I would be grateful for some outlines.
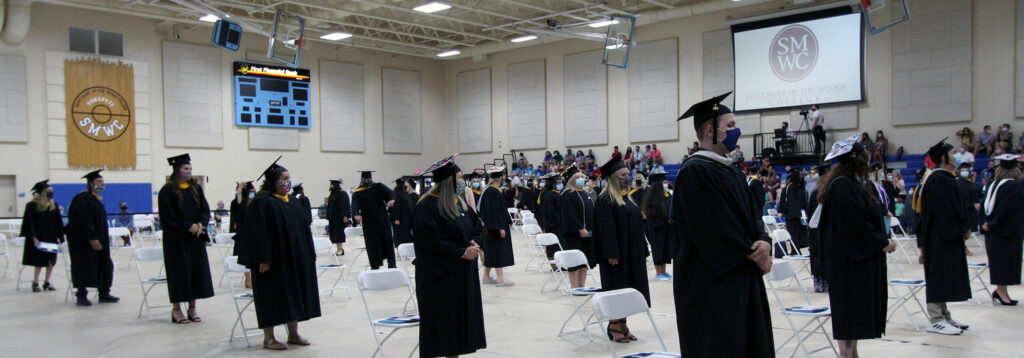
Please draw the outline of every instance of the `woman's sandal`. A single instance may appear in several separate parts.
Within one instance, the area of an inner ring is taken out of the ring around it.
[[[202,322],[202,319],[196,313],[194,316],[193,311],[194,310],[189,310],[188,315],[187,314],[188,318],[189,321],[197,323]]]
[[[39,283],[35,282],[33,283],[32,284],[32,292],[42,292],[42,290],[38,284]]]
[[[288,344],[292,344],[302,346],[308,346],[312,344],[307,340],[301,337],[298,338],[300,339],[289,338],[287,341]]]
[[[618,338],[613,338],[613,333],[619,334],[623,334],[623,332],[618,330],[612,329],[611,327],[611,323],[609,323],[609,325],[607,329],[608,339],[620,343],[628,343],[630,342],[629,338],[624,335],[622,337]]]
[[[267,341],[264,341],[263,346],[264,349],[281,351],[286,350],[289,348],[285,345],[275,340],[273,340],[268,343]]]
[[[42,287],[42,290],[47,291],[56,291],[56,288],[48,281],[44,281],[44,283]]]
[[[629,341],[637,341],[638,339],[634,334],[633,336],[628,328],[627,328],[623,334]]]
[[[183,312],[179,309],[174,309],[176,310],[172,310],[171,317],[171,319],[172,323],[179,324],[186,324],[190,323],[190,320],[186,318],[179,320],[174,317],[174,313],[175,311],[179,312]]]

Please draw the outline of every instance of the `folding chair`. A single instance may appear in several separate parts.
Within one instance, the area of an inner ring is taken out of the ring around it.
[[[323,251],[327,251],[328,255],[334,258],[334,264],[317,264],[316,268],[318,271],[318,279],[328,272],[337,272],[337,277],[330,289],[321,289],[321,292],[330,291],[330,297],[333,297],[333,294],[339,282],[340,282],[345,289],[350,300],[352,297],[346,281],[344,277],[346,269],[346,265],[340,263],[337,256],[332,253],[334,246],[328,237],[313,237],[314,251],[318,253]]]
[[[511,230],[521,230],[522,220],[518,209],[514,208],[508,208],[507,211],[509,216],[512,221]]]
[[[784,249],[799,252],[788,231],[780,229],[773,230],[770,235],[774,240],[772,247],[773,251],[775,248],[775,243],[781,243]],[[784,253],[783,258],[787,260],[792,260],[800,262],[800,267],[796,271],[798,274],[807,270],[809,277],[809,255],[801,255],[803,254],[792,255]]]
[[[777,229],[776,224],[775,217],[773,216],[762,216],[762,221],[764,225],[765,229],[765,231],[770,233]]]
[[[531,253],[530,259],[524,267],[524,272],[529,270],[533,262],[538,257],[547,257],[543,246],[538,244],[536,238],[541,232],[540,226],[536,224],[526,224],[524,220],[523,230],[527,247],[535,249],[532,255]]]
[[[2,242],[3,248],[3,252],[0,254],[5,260],[4,278],[6,278],[8,274],[11,270],[11,255],[10,248],[8,244],[7,236],[3,234],[0,234],[0,242]]]
[[[985,247],[981,239],[979,238],[983,236],[981,233],[972,231],[970,235],[971,239],[972,238],[979,248],[984,249]]]
[[[405,262],[404,269],[409,276],[413,279],[413,275],[409,274],[409,270],[408,267],[416,257],[415,248],[413,243],[406,243],[400,244],[397,248],[397,258],[399,262]]]
[[[902,226],[898,218],[892,217],[894,218],[890,218],[890,225],[891,237],[896,243],[896,252],[906,260],[910,264],[915,264],[916,262],[912,259],[905,244],[910,243],[910,250],[913,250],[915,256],[919,255],[916,244],[916,236],[908,235]]]
[[[249,331],[259,331],[260,329],[256,327],[247,328],[244,322],[243,315],[247,308],[254,303],[254,298],[252,293],[237,293],[233,283],[236,278],[232,274],[240,275],[251,271],[238,263],[238,256],[231,256],[224,259],[224,269],[226,273],[234,304],[236,309],[237,317],[233,325],[229,339],[229,344],[235,340],[244,339],[247,347],[251,346],[249,341],[249,337],[262,335],[262,333],[256,334],[248,334]],[[235,336],[235,331],[240,325],[243,333],[239,336]],[[240,301],[244,303],[240,307],[239,303]]]
[[[536,216],[535,215],[532,211],[528,210],[521,210],[520,213],[521,217],[525,219],[526,218],[533,218]]]
[[[155,229],[155,225],[151,219],[146,215],[135,215],[133,223],[133,227],[135,230],[135,239],[142,240],[146,238],[154,239]]]
[[[551,275],[545,282],[540,289],[540,293],[546,292],[545,288],[553,279],[556,285],[552,291],[558,291],[562,284],[561,280],[556,271],[551,268],[555,264],[554,260],[547,260],[545,248],[552,245],[558,245],[558,251],[564,250],[555,234],[547,233],[536,235],[537,242],[540,247],[541,255],[545,258],[541,260],[537,268],[539,272],[543,272],[545,267],[547,268]]]
[[[644,297],[640,292],[632,288],[625,288],[616,290],[597,293],[591,299],[591,305],[594,313],[584,326],[597,325],[612,320],[616,320],[642,313],[646,313],[655,332],[663,350],[668,351],[667,347],[655,323],[652,315]],[[611,340],[607,340],[608,347],[613,358],[618,358],[615,348]],[[659,352],[652,352],[652,354],[666,354],[673,356],[671,353]]]
[[[778,211],[775,209],[767,209],[767,214],[773,217],[774,217],[778,215]]]
[[[353,237],[358,237],[363,238],[363,227],[346,227],[344,231],[347,241],[351,242]],[[356,248],[350,249],[357,252],[356,256],[353,258],[347,272],[351,272],[352,267],[354,267],[358,261],[359,257],[363,255],[366,251],[365,243],[365,239],[363,239],[364,246]]]
[[[327,228],[329,221],[325,219],[321,219],[317,218],[312,221],[311,226],[311,230],[314,237],[327,237]]]
[[[797,345],[790,356],[794,356],[798,349],[803,351],[806,356],[826,349],[830,347],[838,357],[839,354],[834,345],[829,334],[825,329],[825,324],[831,319],[831,311],[829,306],[812,306],[809,297],[797,278],[797,273],[788,261],[774,259],[771,271],[764,276],[769,288],[772,292],[780,309],[780,313],[786,318],[792,331],[792,335],[776,347],[776,353],[795,338]],[[804,300],[804,306],[787,306],[780,297],[774,282],[789,280],[795,281]],[[808,338],[817,333],[822,334],[830,345],[809,351],[804,343]],[[794,323],[792,317],[805,317],[810,319],[798,329]]]
[[[987,263],[971,263],[969,262],[967,266],[970,271],[970,282],[974,282],[976,281],[980,283],[982,287],[981,289],[975,289],[971,291],[974,292],[984,291],[987,295],[980,297],[975,296],[976,300],[975,301],[979,304],[983,304],[992,296],[992,292],[987,285],[982,275],[988,271],[989,267]]]
[[[217,233],[214,238],[214,245],[218,250],[222,259],[226,258],[231,253],[234,246],[234,239],[235,233]]]
[[[583,316],[580,310],[597,293],[601,292],[601,287],[590,287],[571,288],[567,287],[566,291],[570,293],[569,295],[571,303],[574,308],[574,312],[564,321],[559,333],[559,337],[583,331],[587,336],[592,343],[593,337],[587,329],[586,319]],[[554,256],[556,266],[561,269],[566,269],[558,271],[562,278],[562,282],[569,283],[565,270],[569,268],[589,264],[585,254],[579,250],[566,250],[557,252]],[[566,324],[574,317],[578,317],[583,326],[579,329],[571,331],[565,331]],[[587,296],[584,300],[577,305],[575,296]],[[593,280],[593,274],[591,270],[590,275]]]
[[[73,281],[70,269],[70,264],[68,252],[69,248],[69,243],[65,240],[61,245],[60,252],[61,259],[67,279],[65,299],[65,304],[69,303],[73,286]]]
[[[522,219],[523,225],[539,225],[539,223],[535,218],[531,217],[527,217]]]
[[[370,356],[374,357],[379,351],[384,358],[383,344],[397,331],[404,328],[416,327],[420,325],[418,310],[413,289],[407,274],[400,269],[383,269],[385,270],[364,271],[359,273],[357,280],[360,293],[369,322],[378,348]],[[403,287],[408,290],[409,298],[413,303],[414,314],[410,315],[392,316],[385,318],[374,318],[371,312],[366,295],[366,291],[386,291]],[[378,327],[384,329],[391,329],[382,340],[378,335],[384,333],[377,331]],[[410,358],[418,348],[419,342],[410,353]]]
[[[109,245],[111,252],[111,260],[117,262],[113,259],[119,251],[128,250],[130,251],[135,249],[137,245],[137,240],[131,239],[129,241],[129,245],[125,246],[120,245],[121,239],[123,237],[131,237],[131,234],[128,228],[124,227],[110,227],[108,230],[108,234],[110,245]],[[129,255],[129,259],[128,266],[130,266],[134,260],[134,255]]]
[[[141,290],[143,294],[143,299],[140,305],[139,311],[137,319],[141,319],[142,310],[145,308],[147,315],[147,319],[151,321],[151,310],[155,308],[170,307],[170,305],[162,306],[151,306],[148,301],[148,295],[155,286],[167,284],[167,278],[159,274],[163,271],[163,247],[148,247],[136,250],[133,254],[136,264],[135,266],[137,271]],[[156,277],[144,278],[141,267],[142,262],[160,262],[161,264]],[[148,283],[149,287],[145,287]]]
[[[16,291],[20,291],[20,285],[22,281],[22,273],[28,266],[22,264],[18,270],[17,274],[16,283]],[[25,237],[15,237],[13,242],[15,247],[20,247],[24,251],[25,241]]]
[[[913,316],[919,314],[927,317],[926,311],[917,294],[927,286],[925,280],[903,279],[899,280],[890,280],[888,285],[893,295],[889,297],[895,300],[887,309],[887,318],[886,322],[888,323],[896,312],[902,309],[907,316],[915,330],[920,331],[922,326],[918,326],[914,321]],[[918,306],[918,310],[912,312],[905,306],[912,301]],[[898,291],[904,290],[902,294]]]
[[[224,217],[221,222],[219,226],[219,233],[230,233],[230,217]]]

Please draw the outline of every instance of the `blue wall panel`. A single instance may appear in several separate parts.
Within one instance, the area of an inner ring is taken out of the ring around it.
[[[153,207],[153,191],[151,183],[107,183],[105,191],[100,195],[103,199],[102,201],[107,213],[116,213],[120,211],[119,202],[127,202],[129,211],[137,213],[144,213],[152,211]],[[65,209],[63,213],[66,214],[70,203],[74,196],[86,189],[86,183],[66,184],[52,183],[54,191],[54,201]]]

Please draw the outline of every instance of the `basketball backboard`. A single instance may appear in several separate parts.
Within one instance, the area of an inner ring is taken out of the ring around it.
[[[635,17],[631,16],[616,15],[609,17],[608,26],[605,38],[605,47],[602,64],[623,68],[627,68],[630,50],[634,46],[633,37],[633,32],[635,25]]]
[[[273,30],[269,39],[268,53],[267,57],[293,67],[297,68],[304,39],[303,36],[305,19],[284,11],[278,10],[275,18]]]
[[[889,27],[909,20],[910,16],[909,9],[905,0],[860,0],[864,15],[867,21],[869,31],[872,35],[880,33]]]

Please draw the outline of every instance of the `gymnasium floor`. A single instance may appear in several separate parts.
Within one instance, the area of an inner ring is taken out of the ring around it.
[[[113,293],[122,298],[121,303],[79,308],[64,303],[64,290],[67,284],[62,262],[58,262],[53,280],[59,291],[32,294],[24,282],[20,293],[15,291],[15,279],[21,256],[20,248],[12,248],[12,273],[0,281],[0,316],[2,355],[10,357],[218,357],[367,357],[376,348],[355,283],[356,271],[346,276],[354,299],[348,300],[342,288],[322,303],[323,317],[299,324],[300,332],[314,344],[277,353],[260,349],[261,336],[251,338],[253,346],[247,348],[244,341],[227,342],[236,314],[227,283],[215,287],[217,296],[199,302],[199,312],[204,322],[178,326],[169,322],[169,308],[155,308],[151,321],[136,318],[142,295],[134,266],[128,266],[128,250],[117,253]],[[569,298],[553,293],[537,293],[549,274],[522,270],[530,252],[524,247],[522,233],[515,233],[517,264],[507,276],[517,284],[513,288],[482,287],[488,348],[477,353],[481,357],[606,357],[610,354],[604,341],[590,343],[582,334],[559,338],[557,334],[561,324],[572,311]],[[1024,307],[993,307],[990,298],[976,291],[975,296],[982,301],[951,304],[950,309],[957,320],[972,326],[963,336],[943,336],[915,330],[903,312],[897,313],[887,327],[887,334],[883,339],[861,342],[860,347],[862,357],[1024,357]],[[670,352],[678,352],[671,282],[651,281],[653,313]],[[627,344],[614,344],[620,354],[661,349],[646,317],[633,316],[630,326],[639,341]],[[396,290],[372,296],[371,309],[383,316],[401,309],[408,291]],[[407,356],[417,341],[417,328],[401,330],[384,346],[388,356]],[[781,343],[790,333],[786,319],[777,313],[778,306],[769,290],[776,343]],[[797,289],[782,282],[781,297],[789,305],[800,305],[802,298]],[[223,270],[219,248],[210,247],[209,251],[215,285]],[[923,277],[920,265],[903,263],[899,266],[907,277]],[[967,259],[972,262],[985,262],[984,250],[970,241],[969,246],[976,254]],[[166,288],[158,287],[150,293],[151,300],[159,304],[166,302]],[[361,237],[346,245],[350,252],[341,261],[348,264],[356,255],[354,248],[361,246]],[[826,345],[826,341],[819,334],[806,342],[809,349]],[[828,294],[808,293],[815,304],[828,305]],[[1011,297],[1024,300],[1024,289],[1018,286],[1010,288]],[[787,356],[797,347],[792,343],[782,348],[778,356]],[[151,273],[160,268],[159,264],[145,263],[141,267]],[[811,355],[817,357],[834,356],[830,348]],[[250,309],[244,317],[255,327],[255,315]],[[323,252],[318,262],[333,262],[333,257]],[[333,278],[323,277],[320,288],[333,284]],[[355,271],[362,270],[367,258],[362,255]],[[921,327],[927,322],[918,314],[914,321]],[[896,278],[896,271],[890,263],[890,277]],[[286,332],[280,327],[277,334],[283,340]],[[147,240],[142,246],[156,246],[156,242]],[[981,289],[980,283],[973,281],[972,288]],[[27,279],[31,273],[27,269],[22,275]],[[810,291],[810,280],[802,283]]]

